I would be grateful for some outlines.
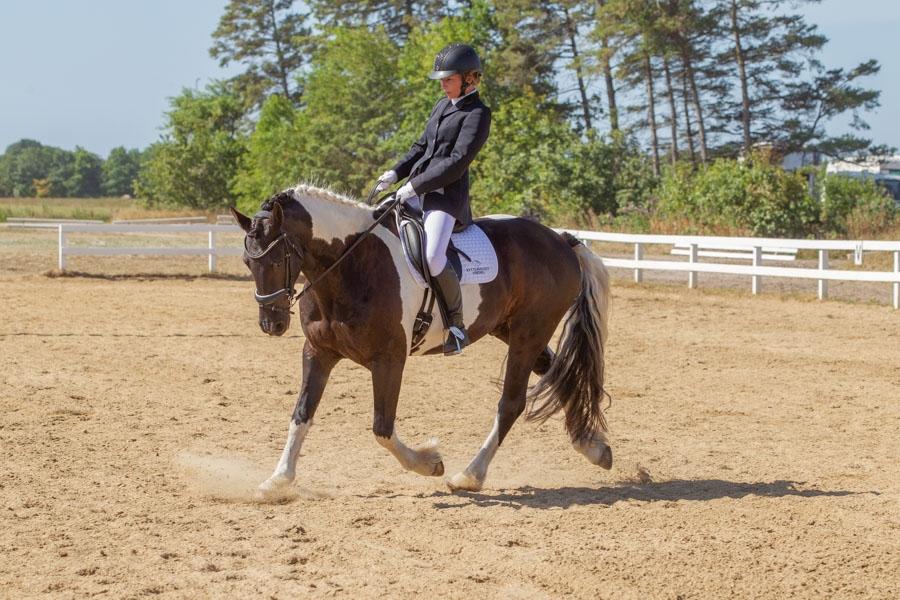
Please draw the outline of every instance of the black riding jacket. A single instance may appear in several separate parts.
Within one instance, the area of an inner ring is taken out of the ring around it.
[[[466,226],[473,222],[469,200],[469,184],[468,167],[489,136],[491,116],[490,109],[482,103],[477,91],[460,99],[455,106],[446,97],[439,100],[432,111],[423,134],[412,146],[409,153],[392,168],[400,179],[410,176],[409,181],[417,194],[422,198],[424,210],[438,210],[446,212],[455,217],[459,224]]]

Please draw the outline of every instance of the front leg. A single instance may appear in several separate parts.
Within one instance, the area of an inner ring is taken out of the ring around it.
[[[414,448],[407,447],[398,437],[394,427],[397,406],[405,361],[405,353],[395,356],[381,357],[373,362],[370,368],[373,379],[374,402],[373,431],[379,444],[388,449],[404,468],[425,476],[441,476],[444,472],[444,466],[437,448],[437,442],[432,440]]]
[[[303,379],[289,428],[287,440],[279,461],[272,476],[259,486],[258,494],[263,500],[277,497],[295,479],[295,468],[303,441],[311,425],[314,414],[324,391],[329,376],[339,357],[329,352],[318,349],[306,340],[303,350]]]

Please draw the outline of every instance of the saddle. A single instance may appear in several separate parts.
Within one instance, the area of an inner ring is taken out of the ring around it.
[[[413,326],[410,353],[418,349],[424,341],[433,321],[433,309],[437,300],[444,328],[449,326],[446,307],[433,289],[430,272],[427,263],[425,247],[424,216],[422,211],[402,204],[395,212],[398,232],[402,248],[408,264],[425,284],[423,298]],[[448,263],[460,279],[462,271],[459,254],[450,240],[447,250]]]
[[[425,248],[424,217],[422,211],[403,204],[396,212],[397,227],[404,253],[411,265],[427,286],[431,287],[431,276],[428,269]],[[447,251],[448,262],[455,272],[458,278],[462,278],[462,267],[460,254],[471,260],[467,255],[455,247],[451,238]],[[454,233],[459,233],[467,228],[457,223],[454,229]]]
[[[449,326],[446,309],[439,296],[432,290],[431,275],[427,266],[423,211],[402,204],[394,210],[398,233],[410,273],[420,286],[424,288],[423,299],[416,318],[412,334],[411,352],[417,350],[424,341],[432,323],[434,304],[437,302],[445,328]],[[455,272],[462,285],[488,283],[496,277],[498,270],[497,256],[492,244],[482,229],[475,224],[468,226],[456,225],[447,249],[448,263]]]

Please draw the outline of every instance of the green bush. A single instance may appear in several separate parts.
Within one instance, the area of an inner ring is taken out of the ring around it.
[[[818,223],[819,210],[816,201],[808,195],[805,178],[800,173],[789,173],[764,161],[740,161],[721,159],[695,172],[687,165],[679,165],[666,172],[659,189],[659,209],[662,216],[669,218],[686,219],[695,224],[700,231],[730,229],[744,230],[755,236],[804,236],[814,232]]]
[[[895,203],[891,197],[873,181],[836,175],[825,176],[822,188],[822,222],[827,232],[843,235],[873,233],[890,225],[896,214]]]
[[[167,121],[162,138],[147,149],[135,186],[135,193],[153,204],[181,205],[196,208],[224,207],[234,205],[231,183],[235,175],[239,161],[245,150],[244,117],[240,99],[220,82],[211,84],[204,92],[186,89],[177,97],[170,99],[171,109],[166,115]]]

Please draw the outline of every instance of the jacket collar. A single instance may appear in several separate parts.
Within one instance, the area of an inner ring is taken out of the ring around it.
[[[476,88],[476,90],[462,97],[455,105],[448,99],[446,99],[447,103],[443,112],[442,117],[453,113],[468,105],[479,97],[479,92]]]

